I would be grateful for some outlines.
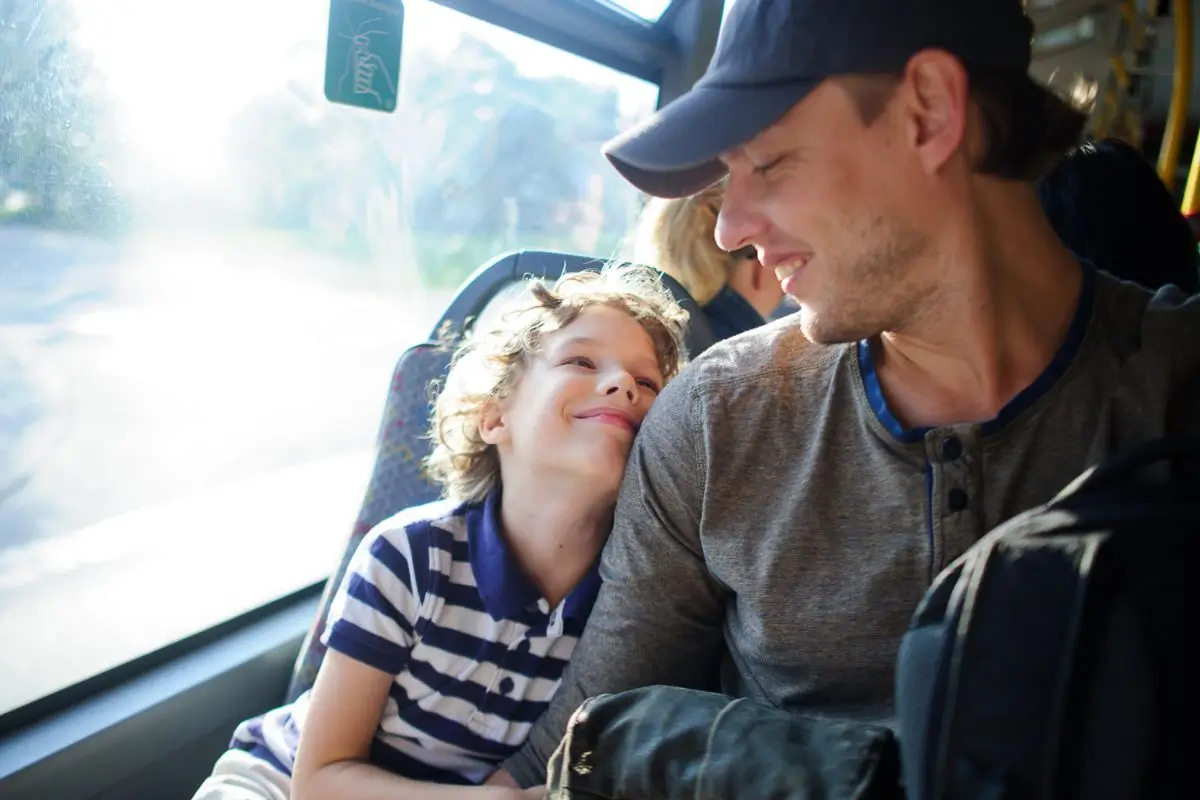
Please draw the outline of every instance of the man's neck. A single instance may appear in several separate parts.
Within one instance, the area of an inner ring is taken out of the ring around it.
[[[577,484],[569,486],[539,477],[525,481],[510,479],[504,482],[500,514],[501,527],[510,551],[525,573],[553,608],[575,588],[591,567],[603,546],[612,527],[612,499],[589,504],[581,502],[581,498],[588,498],[591,493]]]
[[[1060,242],[1037,206],[1019,194],[994,208],[983,208],[973,215],[975,226],[967,225],[941,251],[945,275],[956,277],[940,291],[934,311],[904,330],[881,334],[873,349],[875,368],[892,411],[907,427],[936,426],[989,420],[1048,367],[1065,338],[1077,307],[1082,281],[1082,268]],[[999,235],[977,222],[981,219],[995,219]]]

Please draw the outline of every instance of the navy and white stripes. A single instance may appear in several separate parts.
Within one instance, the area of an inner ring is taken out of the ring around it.
[[[479,783],[524,742],[532,723],[544,712],[555,692],[599,589],[596,569],[554,610],[522,573],[505,544],[498,525],[498,496],[495,492],[484,504],[456,506],[444,501],[410,509],[380,524],[362,541],[332,607],[324,639],[329,648],[395,676],[371,753],[372,762],[406,777],[450,783]],[[240,725],[232,746],[255,754],[290,774],[308,700],[307,693],[292,704]]]

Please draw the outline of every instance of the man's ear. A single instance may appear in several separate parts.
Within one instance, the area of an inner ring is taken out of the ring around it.
[[[487,444],[497,445],[508,439],[508,433],[506,416],[503,409],[498,401],[490,400],[482,408],[479,413],[478,425],[481,439]]]
[[[929,174],[938,171],[962,146],[966,137],[969,112],[969,83],[965,69],[959,60],[945,51],[931,49],[919,52],[910,59],[905,71],[903,98],[907,117],[910,145],[917,149],[924,167]]]

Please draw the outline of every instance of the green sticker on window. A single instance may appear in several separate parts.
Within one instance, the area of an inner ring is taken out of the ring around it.
[[[404,10],[401,0],[332,0],[329,22],[325,76],[325,97],[331,102],[386,112],[393,112],[396,108]]]

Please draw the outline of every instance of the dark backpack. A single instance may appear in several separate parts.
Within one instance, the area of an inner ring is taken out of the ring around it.
[[[921,603],[901,646],[896,677],[896,708],[905,786],[909,800],[1200,797],[1200,651],[1200,569],[1200,436],[1156,441],[1112,458],[1079,478],[1049,504],[1026,512],[995,529],[937,577]]]

